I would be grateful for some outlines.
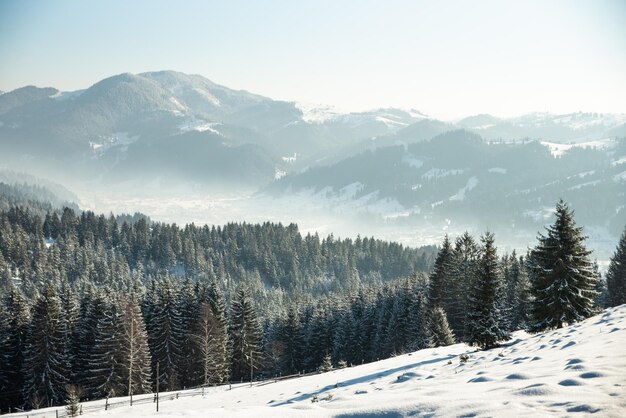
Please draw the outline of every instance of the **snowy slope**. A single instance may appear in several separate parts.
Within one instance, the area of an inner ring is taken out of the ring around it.
[[[225,387],[209,388],[204,398],[200,395],[161,402],[159,417],[246,417],[279,416],[283,417],[372,416],[398,417],[421,416],[576,416],[580,413],[595,413],[599,416],[626,417],[626,304],[582,322],[560,330],[534,335],[518,332],[514,334],[512,341],[497,349],[480,351],[462,344],[433,349],[427,349],[370,364],[274,383]],[[157,416],[151,404],[122,407],[88,414],[115,417]],[[469,361],[461,365],[458,355],[469,352]],[[310,402],[315,394],[319,402]]]

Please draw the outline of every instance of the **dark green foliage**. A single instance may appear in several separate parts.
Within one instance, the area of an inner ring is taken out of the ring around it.
[[[501,301],[503,296],[502,281],[502,276],[494,242],[493,234],[487,233],[481,238],[480,258],[476,267],[476,276],[473,281],[473,285],[469,290],[467,325],[466,329],[468,342],[472,345],[476,345],[484,349],[495,347],[499,341],[504,341],[509,339],[508,325],[505,314],[502,310]]]
[[[439,346],[447,346],[455,343],[454,336],[449,326],[445,312],[441,307],[435,307],[431,313],[429,321],[429,325],[428,329],[431,336],[432,345],[436,347]]]
[[[18,391],[1,390],[2,408],[65,403],[67,382],[84,389],[78,396],[89,399],[149,392],[156,382],[156,365],[159,361],[159,385],[161,390],[250,379],[251,365],[255,377],[315,371],[322,365],[355,365],[422,348],[455,343],[447,317],[451,315],[459,333],[476,336],[484,323],[474,301],[486,299],[497,315],[487,318],[497,326],[497,337],[475,341],[484,347],[505,338],[506,320],[514,327],[523,327],[529,320],[529,284],[525,261],[514,254],[497,261],[493,242],[479,254],[474,239],[467,233],[457,239],[453,248],[446,237],[428,281],[424,273],[433,258],[433,248],[414,250],[368,238],[349,240],[300,235],[296,226],[232,224],[214,228],[153,223],[141,216],[114,218],[68,209],[41,217],[28,208],[14,207],[0,215],[0,388],[20,387]],[[499,282],[496,298],[486,291]],[[44,244],[45,234],[55,239]]]
[[[585,237],[582,233],[582,227],[577,227],[573,217],[573,212],[561,199],[556,206],[556,222],[547,228],[547,235],[538,235],[539,243],[531,252],[529,262],[533,295],[532,318],[531,330],[538,331],[554,328],[560,328],[593,315],[593,301],[597,294],[595,290],[597,279],[589,256],[591,252],[587,250],[584,244]]]
[[[331,356],[328,354],[326,354],[323,359],[323,361],[319,368],[320,372],[326,372],[331,371],[333,367],[332,364]]]
[[[232,342],[232,379],[236,381],[239,380],[249,380],[251,376],[251,372],[259,368],[262,360],[261,346],[262,340],[261,328],[258,319],[257,315],[245,290],[239,289],[232,302],[230,321],[230,331]]]
[[[291,374],[296,373],[302,370],[303,366],[302,350],[303,346],[302,328],[297,310],[290,309],[285,322],[280,331],[277,339],[282,345],[284,349],[282,357],[283,359],[283,363],[282,370],[284,374]]]
[[[439,251],[435,260],[433,269],[429,277],[428,296],[429,310],[433,311],[435,307],[443,305],[446,301],[444,297],[447,293],[447,287],[451,280],[450,275],[453,268],[453,251],[448,236],[446,235],[441,248]]]
[[[606,284],[608,295],[607,302],[608,306],[616,306],[626,303],[626,228],[622,234],[622,235],[615,253],[611,259],[608,271],[606,275]]]
[[[30,320],[29,315],[29,307],[19,289],[10,287],[0,308],[0,405],[4,405],[0,411],[4,411],[5,406],[15,406],[22,405],[22,394],[20,390],[24,385],[23,365]]]
[[[53,286],[49,284],[44,286],[43,292],[34,305],[25,350],[23,366],[24,383],[24,397],[26,404],[32,407],[38,407],[64,403],[66,395],[65,388],[68,383],[69,367],[67,344],[68,338],[67,325],[61,305]]]
[[[151,312],[147,317],[146,324],[152,361],[152,379],[155,385],[158,378],[161,390],[175,390],[180,388],[180,371],[182,364],[182,351],[186,336],[184,332],[184,325],[181,319],[178,303],[178,288],[170,279],[165,279],[157,283],[156,296],[151,302]],[[159,374],[157,377],[157,362],[159,362]]]
[[[446,294],[446,303],[444,305],[451,328],[454,334],[459,341],[468,341],[469,335],[467,314],[469,310],[471,289],[475,286],[475,280],[478,275],[478,263],[480,250],[473,237],[467,231],[456,239],[454,253],[451,280],[448,284],[449,288]]]
[[[505,273],[505,280],[506,302],[509,326],[510,331],[522,329],[526,329],[530,321],[531,297],[530,291],[531,287],[530,282],[523,257],[517,258],[514,250],[505,266],[509,267]]]

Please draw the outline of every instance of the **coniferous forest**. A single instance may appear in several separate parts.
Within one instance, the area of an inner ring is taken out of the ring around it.
[[[217,227],[157,223],[142,215],[109,217],[67,207],[60,209],[35,201],[13,198],[0,213],[0,404],[3,410],[65,404],[72,395],[84,400],[152,392],[158,382],[160,391],[314,371],[365,363],[418,349],[461,342],[489,349],[520,328],[534,331],[555,328],[589,317],[602,306],[624,303],[626,232],[611,262],[605,287],[593,262],[580,226],[575,225],[574,212],[562,201],[556,204],[556,222],[539,235],[537,246],[525,254],[497,254],[496,238],[489,232],[478,238],[466,233],[451,241],[447,236],[440,247],[409,248],[371,238],[343,239],[313,235],[302,236],[295,224],[233,224]]]

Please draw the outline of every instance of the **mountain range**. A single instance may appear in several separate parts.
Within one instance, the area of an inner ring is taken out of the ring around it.
[[[330,107],[274,100],[264,96],[224,87],[203,77],[169,71],[117,75],[101,80],[87,89],[68,92],[30,86],[0,94],[0,165],[6,169],[32,173],[69,186],[97,190],[124,190],[139,194],[157,183],[161,191],[179,191],[183,185],[209,192],[244,190],[277,200],[301,201],[303,205],[317,204],[338,214],[361,214],[389,224],[478,223],[477,227],[535,228],[546,221],[556,200],[563,197],[573,204],[582,222],[605,229],[617,237],[626,222],[626,144],[626,114],[576,113],[562,115],[534,113],[512,118],[499,118],[482,113],[456,121],[440,121],[415,110],[389,108],[344,114]]]
[[[452,123],[435,120],[415,110],[383,109],[357,113],[340,113],[327,107],[275,100],[245,91],[229,89],[199,76],[170,71],[160,71],[137,74],[120,74],[100,81],[85,90],[62,92],[54,88],[23,87],[0,95],[0,146],[3,162],[11,168],[27,169],[41,174],[62,173],[66,179],[100,180],[103,184],[125,180],[152,181],[156,175],[173,182],[186,181],[204,185],[225,184],[258,188],[285,174],[323,162],[337,161],[369,149],[396,144],[424,141],[444,132],[461,128],[480,134],[485,140],[534,138],[560,142],[582,141],[624,135],[626,115],[579,113],[567,115],[533,114],[511,119],[501,119],[488,115],[477,115]]]

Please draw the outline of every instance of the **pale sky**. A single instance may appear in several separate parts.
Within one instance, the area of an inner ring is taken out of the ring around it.
[[[435,117],[450,119],[482,112],[506,117],[533,111],[569,112],[573,111],[626,112],[626,1],[417,1],[413,0],[357,1],[338,0],[294,1],[164,1],[148,0],[66,1],[0,0],[0,90],[5,91],[31,84],[69,90],[86,88],[105,77],[124,72],[138,72],[168,69],[197,74],[234,89],[244,89],[278,99],[334,105],[345,110],[362,110],[388,106],[417,109]]]

